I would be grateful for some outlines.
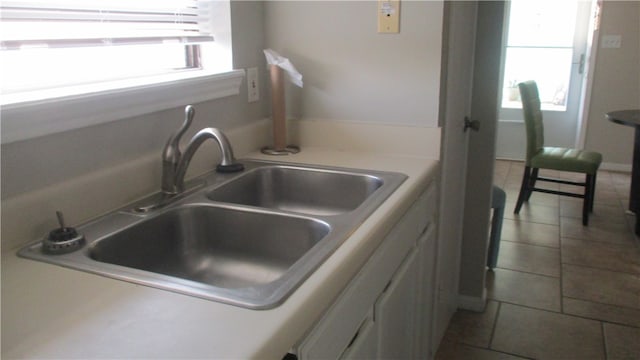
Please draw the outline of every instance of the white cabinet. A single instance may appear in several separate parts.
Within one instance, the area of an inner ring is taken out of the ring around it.
[[[367,317],[362,325],[358,330],[352,341],[342,355],[341,358],[346,359],[376,359],[378,352],[378,329],[372,317]]]
[[[418,358],[425,359],[429,359],[433,358],[437,349],[433,343],[433,322],[435,319],[434,312],[436,289],[436,235],[435,231],[431,231],[422,235],[418,242],[418,254],[417,256],[419,264],[419,291],[416,309],[416,338],[415,351]]]
[[[432,358],[431,339],[435,250],[435,212],[437,201],[436,185],[432,183],[397,223],[360,271],[311,331],[294,349],[299,359],[335,359],[416,358],[427,359]]]
[[[390,284],[381,295],[375,305],[375,319],[378,329],[378,358],[388,359],[392,358],[399,359],[409,359],[414,358],[415,328],[414,315],[417,301],[416,293],[418,277],[416,255],[415,249],[410,254],[395,274]]]

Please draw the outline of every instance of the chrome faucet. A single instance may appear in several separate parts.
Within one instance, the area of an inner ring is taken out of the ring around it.
[[[223,173],[227,173],[236,172],[244,170],[243,164],[236,162],[230,143],[222,131],[216,128],[204,128],[194,135],[194,136],[188,144],[177,168],[175,182],[178,192],[183,191],[184,187],[184,177],[190,162],[193,156],[201,144],[208,139],[212,139],[216,141],[219,146],[221,153],[221,162],[216,166],[216,171]]]
[[[170,137],[162,153],[163,164],[162,181],[162,194],[171,196],[178,194],[184,191],[184,178],[191,159],[201,144],[208,139],[212,139],[216,141],[219,146],[221,153],[221,162],[217,165],[216,170],[223,173],[236,172],[244,170],[244,166],[236,161],[234,157],[231,145],[224,133],[216,128],[204,128],[194,135],[187,146],[183,155],[179,149],[179,142],[181,137],[189,127],[196,112],[191,105],[185,106],[185,121],[175,134]]]

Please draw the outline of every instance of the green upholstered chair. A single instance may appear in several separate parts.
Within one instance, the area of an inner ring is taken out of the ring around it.
[[[522,101],[527,137],[526,163],[521,187],[514,213],[518,214],[524,202],[528,201],[533,191],[583,198],[583,206],[582,219],[583,225],[587,226],[589,213],[593,211],[593,205],[597,171],[602,161],[601,153],[576,149],[544,146],[543,125],[543,120],[537,84],[533,81],[527,81],[518,84]],[[585,182],[578,182],[538,176],[539,169],[547,169],[585,174]],[[576,193],[552,190],[536,187],[536,181],[543,181],[580,186],[584,187],[584,193]]]

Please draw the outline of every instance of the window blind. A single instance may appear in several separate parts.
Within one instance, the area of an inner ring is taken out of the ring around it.
[[[43,0],[3,0],[0,4],[0,49],[7,50],[28,47],[68,47],[177,42],[181,43],[189,43],[213,41],[213,36],[211,32],[212,12],[211,0]]]

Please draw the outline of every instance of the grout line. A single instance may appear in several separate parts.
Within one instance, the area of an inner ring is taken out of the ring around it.
[[[514,221],[525,222],[535,224],[547,225],[552,226],[558,226],[561,224],[557,223],[551,223],[547,222],[535,221],[530,219],[526,219],[512,218],[505,217],[504,219],[506,219]],[[523,208],[524,210],[524,206],[523,204]]]
[[[605,333],[604,324],[602,321],[600,323],[602,343],[602,347],[604,354],[604,359],[608,359],[607,354],[607,345]]]
[[[628,327],[634,329],[640,329],[640,326],[636,326],[612,321],[593,318],[588,317],[579,315],[562,313],[547,309],[543,309],[525,305],[523,305],[506,301],[491,299],[502,304],[505,304],[517,307],[546,312],[552,314],[559,315],[563,315],[568,317],[584,319],[587,320],[597,322],[604,324],[604,323],[622,326]],[[583,299],[579,299],[568,297],[567,298],[579,300],[585,301]],[[492,337],[491,342],[493,342],[494,333],[492,331]],[[612,305],[610,304],[603,304],[606,305]],[[611,306],[617,306],[616,304]],[[628,309],[633,309],[632,307]]]
[[[619,242],[603,241],[595,239],[587,239],[571,236],[560,236],[560,242],[562,242],[562,239],[566,239],[583,242],[587,243],[590,242],[597,243],[601,245],[603,244],[607,244],[608,246],[621,247],[635,247],[633,243],[632,242],[626,243]],[[614,235],[622,235],[622,233],[618,234],[611,234]]]
[[[602,270],[621,274],[634,275],[638,276],[640,273],[638,272],[626,271],[620,270],[616,270],[604,267],[598,266],[591,266],[582,264],[578,264],[570,262],[562,262],[560,266],[565,265],[578,266],[590,269],[598,270]]]
[[[483,350],[486,350],[495,353],[503,354],[519,358],[520,359],[535,360],[535,358],[531,358],[520,354],[507,352],[498,350],[490,349],[485,348],[474,345],[462,343],[462,345],[472,348]]]
[[[512,243],[517,244],[524,245],[535,246],[550,249],[559,249],[560,247],[560,245],[557,247],[547,245],[543,245],[535,243],[530,242],[518,241],[501,239],[501,243],[503,241]]]
[[[636,273],[632,273],[607,269],[600,268],[588,266],[587,265],[575,264],[565,263],[562,265],[566,265],[588,269],[603,271],[616,273],[619,274],[626,275],[639,276],[640,274]],[[640,306],[638,309],[640,310]]]
[[[599,318],[591,317],[583,315],[567,313],[566,313],[562,315],[565,315],[577,318],[595,321],[601,322],[606,324],[610,324],[622,326],[627,327],[634,329],[640,329],[640,326],[637,326],[626,323],[619,322],[611,320],[607,320]],[[573,298],[571,297],[565,297],[568,299],[572,299],[581,301],[585,301],[587,300]],[[619,307],[616,305],[606,304],[602,304],[605,305],[614,306]],[[634,310],[635,309],[629,308],[624,308],[626,309],[630,309]]]
[[[526,274],[541,276],[554,279],[559,279],[561,275],[559,276],[555,276],[543,274],[532,272],[520,270],[511,269],[507,268],[499,267],[501,266],[496,266],[496,269],[498,269],[516,272]],[[562,269],[560,267],[560,273]]]
[[[495,316],[489,341],[488,348],[488,349],[492,349],[492,346],[495,333],[497,326],[498,320],[498,316],[499,318],[502,302],[500,301],[496,301],[498,305]]]
[[[622,305],[618,305],[609,303],[599,302],[587,299],[579,298],[568,296],[565,298],[581,301],[602,305],[610,306],[624,309],[633,310],[640,312],[640,308],[631,307]],[[640,326],[627,325],[629,326],[636,327],[640,328]],[[606,322],[610,322],[612,321],[608,321]]]

